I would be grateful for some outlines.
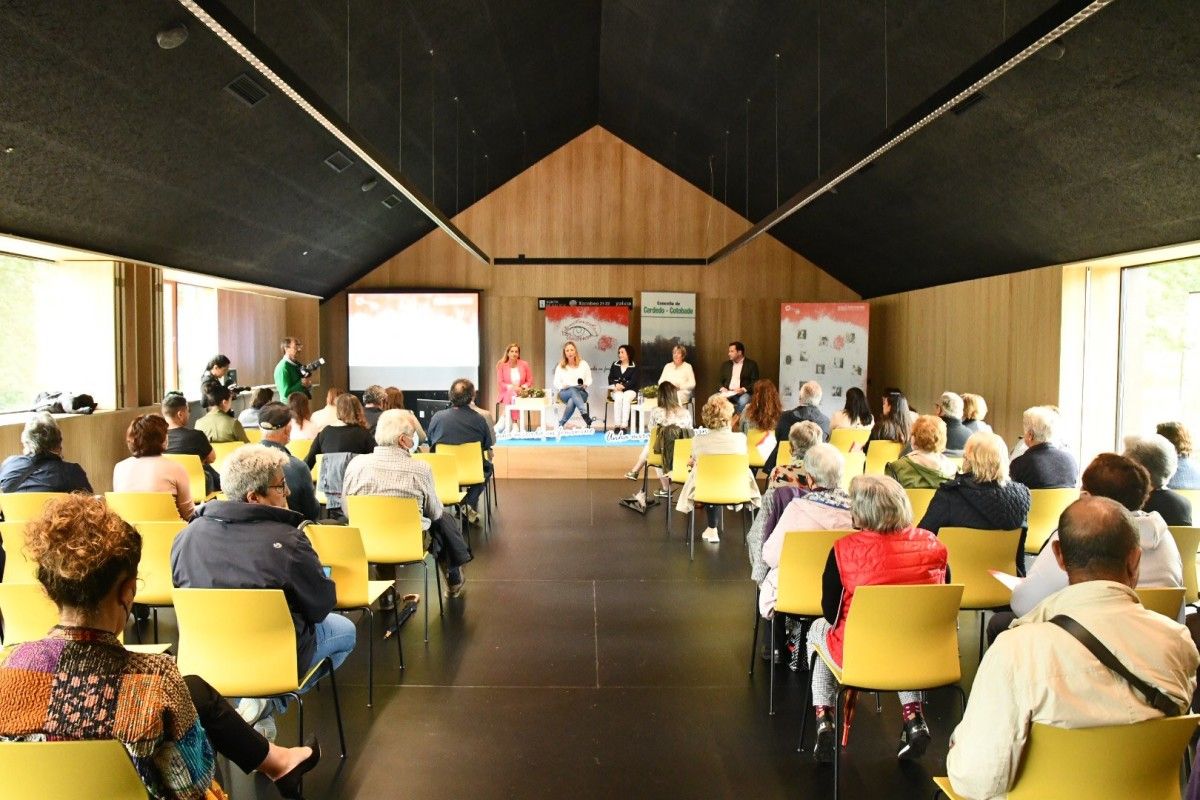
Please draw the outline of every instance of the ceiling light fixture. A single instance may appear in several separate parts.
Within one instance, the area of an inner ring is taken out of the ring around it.
[[[159,30],[156,35],[156,40],[159,47],[165,50],[171,50],[176,48],[183,44],[188,39],[189,33],[187,26],[183,23],[179,23]]]
[[[986,86],[1044,48],[1053,44],[1068,32],[1110,4],[1114,0],[1061,0],[1043,14],[986,55],[912,111],[887,128],[869,144],[865,156],[851,158],[823,174],[756,224],[711,255],[707,263],[715,263],[729,256],[834,188],[869,163],[877,159],[981,90]]]
[[[369,144],[348,132],[348,127],[336,112],[325,103],[290,70],[281,60],[272,53],[218,0],[179,0],[180,4],[211,30],[228,46],[307,114],[412,203],[453,240],[485,264],[491,264],[490,257],[461,231],[418,189],[399,173],[394,173],[382,163],[382,159]]]

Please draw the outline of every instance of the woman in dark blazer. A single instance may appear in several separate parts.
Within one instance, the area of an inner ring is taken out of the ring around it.
[[[614,433],[629,433],[631,408],[640,387],[640,371],[635,362],[631,346],[625,343],[618,348],[618,360],[611,365],[608,377],[610,392],[614,405]]]

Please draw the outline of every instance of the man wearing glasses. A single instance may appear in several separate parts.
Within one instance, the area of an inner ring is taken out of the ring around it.
[[[276,366],[274,372],[274,378],[280,400],[285,402],[292,393],[301,392],[311,398],[311,378],[302,373],[299,355],[303,349],[301,341],[295,337],[286,337],[281,340],[283,356]]]

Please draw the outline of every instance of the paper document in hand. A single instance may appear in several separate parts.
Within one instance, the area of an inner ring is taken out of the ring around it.
[[[767,431],[759,443],[758,441],[755,446],[761,456],[764,460],[770,457],[776,446],[776,438],[773,431]]]
[[[1011,590],[1016,588],[1021,582],[1021,578],[1017,576],[994,570],[988,570],[989,574],[1005,586]]]

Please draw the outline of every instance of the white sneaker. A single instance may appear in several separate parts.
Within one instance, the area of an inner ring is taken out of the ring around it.
[[[235,705],[235,709],[239,715],[243,720],[252,725],[268,715],[270,701],[265,698],[246,697],[239,699]]]
[[[701,537],[705,542],[712,543],[719,543],[719,536],[717,528],[713,527],[707,527]]]

